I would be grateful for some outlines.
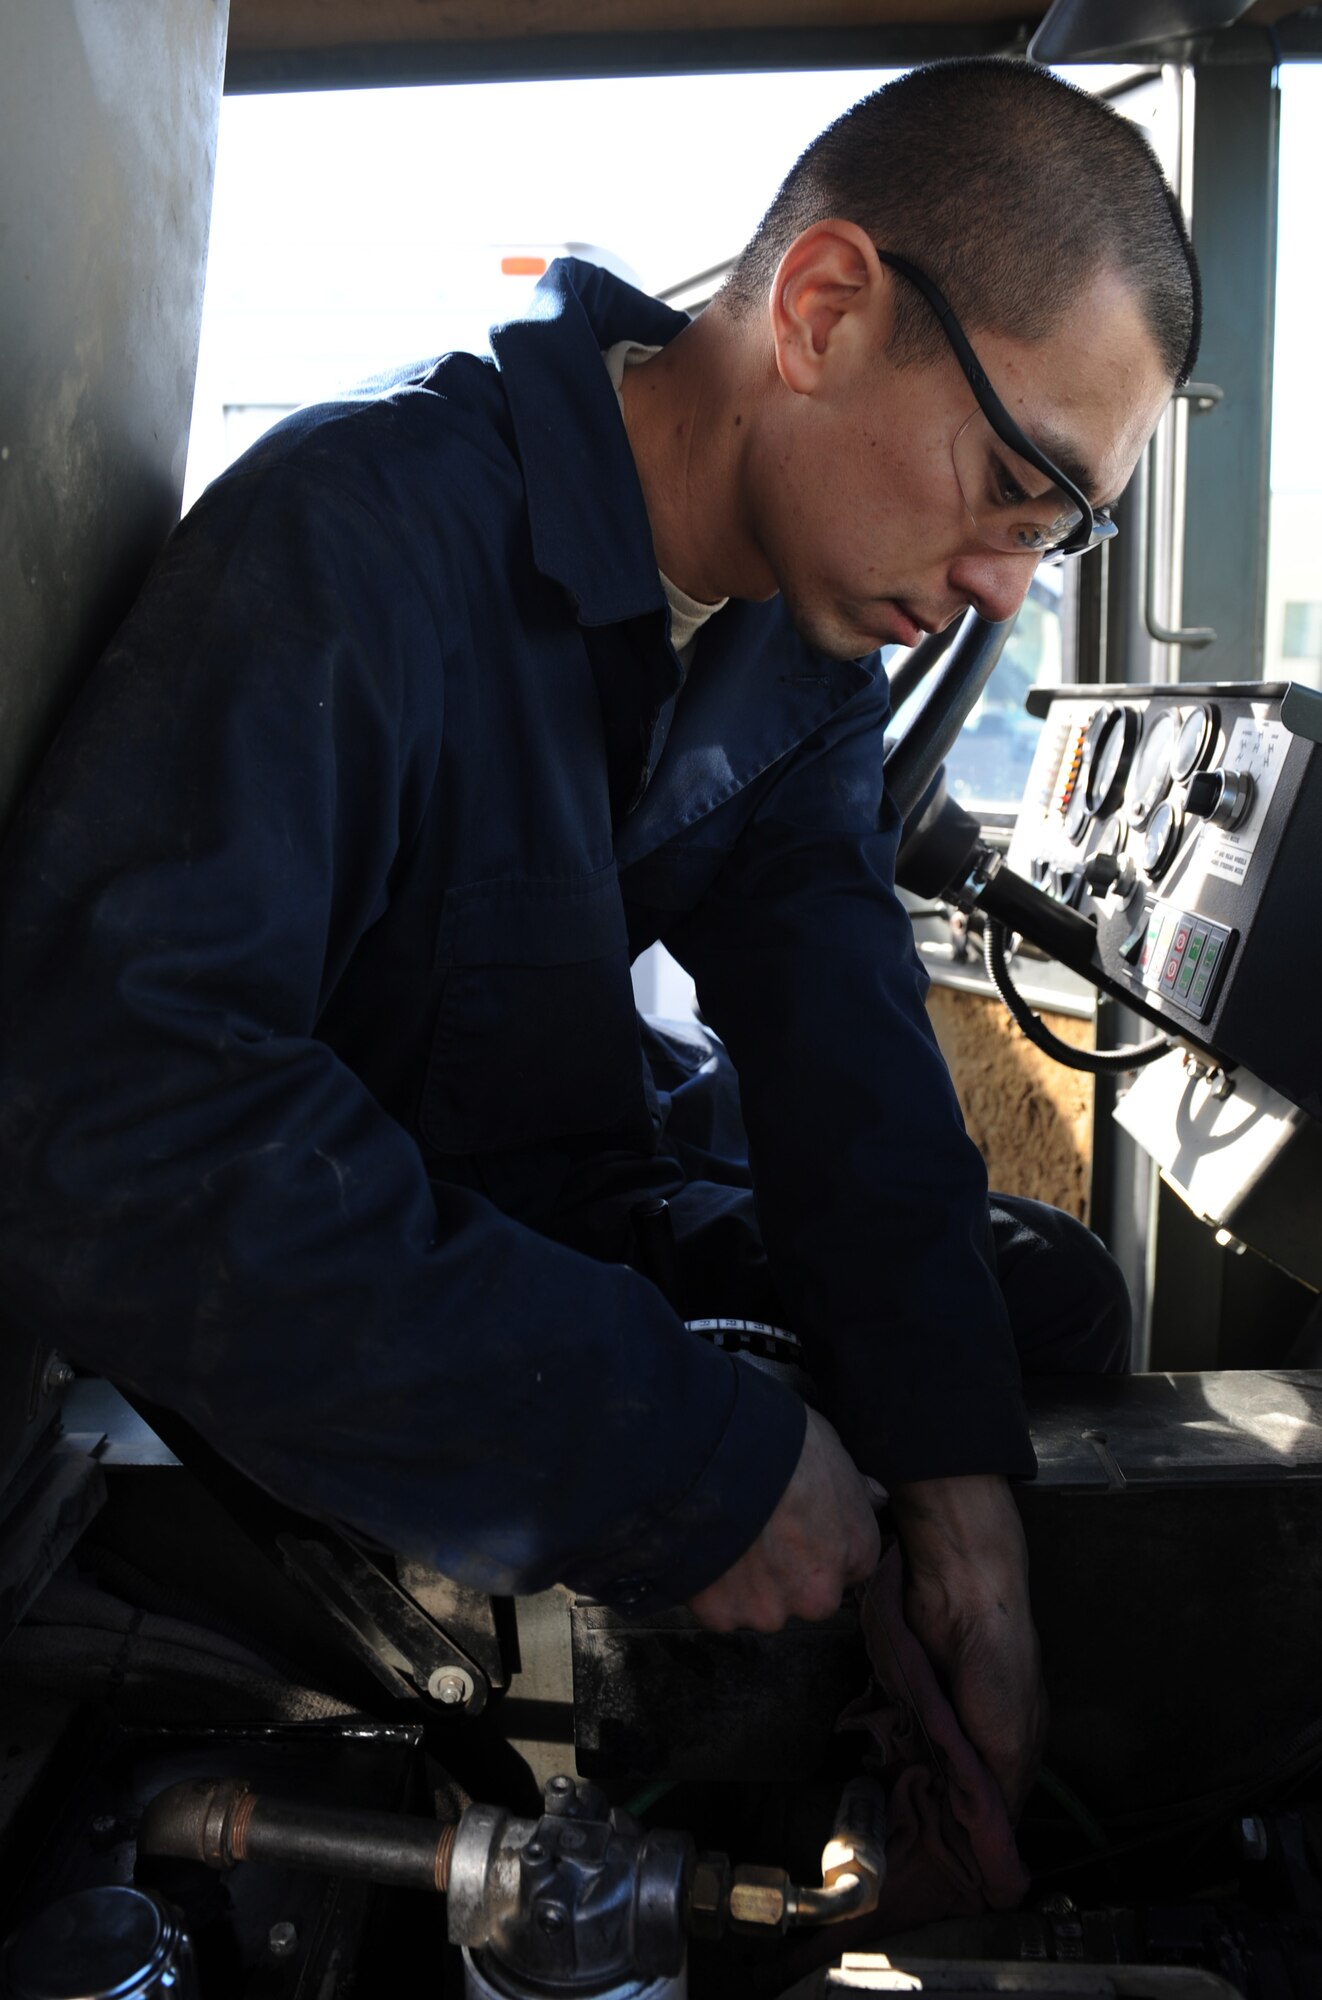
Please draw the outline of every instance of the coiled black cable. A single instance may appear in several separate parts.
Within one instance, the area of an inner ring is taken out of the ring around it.
[[[1032,1010],[1011,979],[1008,963],[1006,925],[989,916],[985,929],[985,960],[987,972],[1006,1007],[1025,1036],[1051,1058],[1066,1067],[1095,1074],[1116,1074],[1140,1068],[1158,1059],[1175,1046],[1174,1038],[1162,1035],[1143,1043],[1106,1051],[1078,1050],[1053,1033]]]

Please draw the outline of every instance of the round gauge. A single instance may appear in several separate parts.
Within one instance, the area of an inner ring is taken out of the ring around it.
[[[1207,704],[1198,704],[1186,712],[1179,730],[1171,760],[1171,768],[1174,779],[1182,782],[1207,761],[1216,734],[1217,722],[1216,711]]]
[[[1179,730],[1178,717],[1174,710],[1163,707],[1150,712],[1141,743],[1135,757],[1127,789],[1126,813],[1131,824],[1140,828],[1148,823],[1156,807],[1165,796],[1172,781],[1171,761]]]
[[[1148,823],[1143,848],[1143,869],[1152,880],[1159,877],[1170,864],[1177,849],[1181,827],[1181,816],[1171,801],[1165,800],[1155,808]]]
[[[1085,791],[1088,807],[1095,814],[1110,813],[1119,804],[1138,726],[1138,719],[1134,710],[1113,706],[1100,712],[1090,725],[1088,735],[1092,745],[1090,757],[1085,743],[1086,770]]]

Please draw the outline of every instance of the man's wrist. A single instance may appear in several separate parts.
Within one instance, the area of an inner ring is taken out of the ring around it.
[[[901,1483],[890,1491],[892,1513],[912,1569],[934,1569],[946,1574],[960,1569],[994,1578],[999,1572],[1018,1577],[1024,1570],[1022,1527],[1007,1480],[999,1475],[970,1475]]]

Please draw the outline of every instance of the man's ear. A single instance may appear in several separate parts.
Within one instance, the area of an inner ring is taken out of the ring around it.
[[[813,394],[837,354],[856,337],[867,339],[874,354],[879,330],[882,344],[888,336],[891,299],[887,276],[865,231],[844,219],[827,219],[802,232],[787,249],[776,272],[768,303],[777,370],[784,384],[796,394]]]

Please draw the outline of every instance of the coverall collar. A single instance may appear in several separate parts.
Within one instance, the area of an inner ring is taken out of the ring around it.
[[[499,365],[523,466],[534,557],[538,570],[567,590],[582,625],[607,625],[666,609],[642,488],[602,353],[620,339],[663,346],[687,325],[689,319],[589,262],[565,257],[554,262],[537,287],[525,317],[492,330],[492,347]]]
[[[666,608],[643,492],[602,351],[622,338],[648,345],[664,345],[689,320],[594,265],[568,258],[556,261],[538,285],[526,318],[494,329],[491,336],[522,463],[533,556],[538,570],[565,589],[583,626],[604,627],[653,616],[663,646]],[[878,675],[880,654],[843,662],[818,651],[790,630],[783,611],[734,600],[703,629],[704,670],[676,705],[681,673],[672,651],[664,649],[672,673],[653,689],[654,709],[643,739],[642,767],[629,772],[641,789],[615,843],[622,865],[674,837],[683,827],[713,811],[797,745]],[[657,771],[669,768],[671,783],[652,783]]]

